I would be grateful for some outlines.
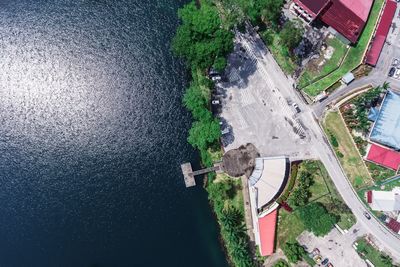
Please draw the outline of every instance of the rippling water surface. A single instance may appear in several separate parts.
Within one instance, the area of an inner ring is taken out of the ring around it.
[[[176,10],[187,1],[170,0],[2,0],[0,4],[0,266],[192,266],[226,266],[224,256],[219,244],[216,226],[207,202],[207,196],[201,188],[185,189],[179,166],[182,161],[197,161],[196,154],[185,141],[191,119],[180,103],[187,80],[185,68],[170,52],[170,41],[177,26]]]

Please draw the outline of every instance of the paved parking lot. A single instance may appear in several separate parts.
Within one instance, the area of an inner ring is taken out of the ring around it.
[[[324,237],[317,237],[311,233],[306,231],[301,234],[297,239],[301,245],[305,245],[310,252],[315,248],[319,249],[323,261],[327,257],[331,263],[336,267],[362,267],[367,266],[365,262],[358,255],[352,246],[354,240],[354,236],[350,234],[342,235],[335,227],[329,234]]]
[[[309,145],[309,137],[300,119],[301,114],[297,113],[292,105],[296,100],[296,96],[285,94],[284,86],[290,84],[278,67],[268,61],[268,54],[262,44],[255,42],[246,42],[237,36],[234,54],[230,55],[225,81],[219,84],[218,93],[222,101],[222,111],[220,115],[225,125],[234,130],[222,138],[224,145],[227,150],[233,149],[249,142],[254,144],[263,156],[278,155],[285,155],[293,157],[306,158],[312,157],[312,152]],[[298,103],[303,113],[307,108]]]

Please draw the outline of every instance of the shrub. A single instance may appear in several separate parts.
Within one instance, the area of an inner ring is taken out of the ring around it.
[[[299,217],[303,222],[307,230],[311,231],[317,236],[324,236],[332,229],[334,225],[338,220],[337,216],[333,214],[330,214],[322,204],[318,202],[315,202],[303,207],[299,211]]]

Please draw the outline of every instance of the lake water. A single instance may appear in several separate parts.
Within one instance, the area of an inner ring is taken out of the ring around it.
[[[184,65],[171,54],[170,42],[178,24],[176,10],[187,1],[167,0],[2,0],[0,4],[0,267],[93,266],[227,266],[218,238],[218,230],[202,186],[186,190],[180,171],[180,164],[185,161],[198,162],[197,153],[185,142],[191,122],[190,114],[182,107],[181,100],[188,78]]]

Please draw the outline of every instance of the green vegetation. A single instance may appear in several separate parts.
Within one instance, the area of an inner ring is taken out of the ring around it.
[[[347,45],[345,44],[335,37],[327,38],[325,41],[329,49],[333,49],[333,52],[330,58],[325,58],[325,54],[321,54],[321,56],[317,59],[310,61],[307,65],[306,69],[301,75],[299,79],[298,84],[299,88],[303,88],[313,82],[318,80],[327,75],[339,67],[339,65],[346,54],[347,50]]]
[[[291,74],[295,71],[296,67],[296,65],[294,61],[290,56],[290,54],[289,50],[286,46],[282,45],[282,41],[280,36],[279,33],[271,29],[267,29],[267,30],[260,32],[260,36],[264,41],[273,55],[278,64],[286,74]]]
[[[327,234],[332,229],[334,225],[338,220],[336,216],[328,212],[322,204],[318,202],[315,202],[303,207],[299,210],[299,216],[301,220],[302,220],[304,224],[306,229],[312,232],[317,236],[323,236]]]
[[[362,187],[372,185],[372,180],[368,171],[359,153],[352,140],[352,138],[345,125],[338,112],[331,112],[326,115],[324,122],[324,128],[328,136],[333,135],[336,139],[339,145],[336,149],[336,151],[340,152],[342,156],[339,156],[339,160],[346,174],[353,186],[357,189]]]
[[[379,99],[379,97],[383,90],[383,88],[387,89],[388,85],[386,82],[383,87],[378,86],[354,98],[341,108],[344,119],[346,123],[350,130],[356,130],[360,132],[364,135],[367,135],[370,129],[372,123],[368,119],[368,115],[370,108],[376,106]]]
[[[309,196],[308,203],[318,203],[317,205],[323,205],[332,216],[339,219],[338,224],[342,229],[349,229],[357,220],[343,201],[322,163],[318,161],[304,161],[295,169],[299,177],[293,177],[291,179],[295,180],[296,184],[292,191],[293,193],[301,182],[299,176],[303,176],[312,182],[306,191]],[[300,209],[307,207],[312,204],[307,205],[301,205],[298,207],[291,213],[281,209],[279,214],[278,229],[278,244],[283,244],[286,242],[294,242],[299,235],[306,229],[305,223],[300,216]],[[292,193],[289,197],[292,198]]]
[[[299,166],[299,163],[295,162],[292,162],[291,165],[291,171],[290,175],[289,180],[285,188],[283,193],[282,193],[277,201],[279,203],[281,203],[287,200],[289,196],[289,195],[293,188],[295,184],[298,170]]]
[[[282,249],[287,258],[288,258],[289,262],[296,263],[301,260],[306,253],[305,249],[297,242],[286,242],[282,247]]]
[[[294,20],[296,21],[287,21],[280,32],[281,44],[288,48],[289,51],[291,51],[298,46],[301,40],[304,33],[304,30],[302,26],[299,22],[300,21]]]
[[[290,267],[290,266],[285,260],[281,259],[280,260],[276,262],[273,266],[274,267]]]
[[[262,21],[271,26],[274,27],[276,26],[280,17],[281,11],[283,4],[284,0],[212,0],[219,8],[220,6],[219,10],[223,19],[225,28],[231,28],[234,26],[241,26],[247,18],[254,24],[260,24]]]
[[[298,179],[298,183],[296,188],[292,191],[288,200],[289,205],[293,207],[297,207],[302,206],[308,204],[309,199],[311,196],[310,188],[314,181],[313,180],[313,175],[310,173],[305,171],[301,171],[296,179]]]
[[[381,253],[370,244],[363,238],[358,240],[357,241],[358,245],[357,246],[357,251],[363,259],[367,259],[371,261],[376,267],[390,267],[394,266],[390,257]]]
[[[221,235],[225,241],[225,245],[230,259],[235,266],[245,267],[250,266],[254,266],[248,245],[248,238],[244,221],[244,209],[241,183],[240,179],[234,179],[224,175],[215,179],[210,179],[207,189],[209,195],[209,199],[213,206],[221,228]]]
[[[221,57],[225,57],[232,49],[233,45],[232,41],[233,35],[230,31],[221,27],[221,20],[217,8],[214,6],[205,2],[201,4],[200,8],[197,7],[194,1],[193,1],[179,10],[178,15],[182,22],[178,29],[173,41],[172,46],[175,53],[179,56],[185,58],[190,65],[192,69],[206,69],[216,63],[219,65]]]
[[[361,35],[356,45],[350,49],[340,68],[339,68],[324,78],[303,89],[307,94],[311,96],[315,96],[329,87],[336,82],[342,78],[342,76],[356,68],[361,62],[363,58],[364,53],[368,46],[370,38],[373,33],[378,16],[382,6],[384,2],[383,0],[375,0],[370,13],[369,18]]]
[[[366,162],[366,165],[374,180],[375,181],[377,182],[382,181],[388,178],[392,177],[396,174],[394,170],[386,168],[370,162]]]

